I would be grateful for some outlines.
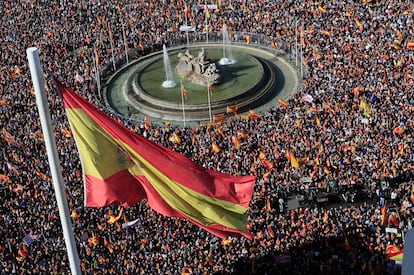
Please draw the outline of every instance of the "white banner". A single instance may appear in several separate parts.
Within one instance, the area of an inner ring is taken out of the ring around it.
[[[185,31],[194,32],[195,32],[196,28],[195,26],[187,26],[184,25],[180,26],[179,30],[183,32]]]
[[[124,229],[135,225],[139,222],[139,219],[138,219],[125,223],[122,224],[122,228]]]
[[[386,233],[393,233],[397,234],[398,232],[399,231],[395,228],[392,228],[386,227],[385,230]]]
[[[194,8],[198,13],[199,10],[203,10],[205,9],[205,5],[195,5]],[[213,10],[218,8],[218,6],[214,4],[208,4],[207,6],[209,10],[212,10],[213,8]]]

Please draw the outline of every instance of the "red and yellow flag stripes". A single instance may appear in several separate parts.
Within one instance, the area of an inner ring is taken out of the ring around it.
[[[58,88],[63,98],[67,114],[80,155],[85,181],[85,200],[87,206],[98,207],[115,204],[125,206],[133,205],[143,199],[147,199],[150,206],[158,212],[164,215],[187,219],[215,235],[224,238],[231,236],[239,236],[252,237],[248,231],[246,211],[252,196],[255,180],[254,176],[237,177],[214,171],[206,170],[186,157],[168,148],[160,146],[129,130],[101,111],[61,83],[57,82]]]
[[[292,152],[289,151],[291,150],[287,150],[286,152],[286,156],[289,161],[290,161],[291,165],[293,168],[297,168],[300,167],[299,163],[296,158]]]

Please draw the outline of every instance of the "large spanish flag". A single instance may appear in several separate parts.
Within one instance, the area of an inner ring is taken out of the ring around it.
[[[246,211],[252,196],[255,180],[254,176],[238,177],[204,169],[183,155],[148,140],[123,126],[70,89],[56,80],[58,89],[62,96],[66,111],[79,152],[83,170],[86,206],[99,207],[110,205],[132,206],[143,199],[147,199],[151,208],[164,215],[186,219],[215,235],[224,238],[231,236],[244,236],[249,238],[253,236],[248,232]]]

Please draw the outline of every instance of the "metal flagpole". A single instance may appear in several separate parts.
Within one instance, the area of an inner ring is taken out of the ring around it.
[[[102,98],[101,91],[100,81],[99,68],[99,60],[98,51],[96,47],[96,45],[94,45],[93,61],[95,69],[95,77],[97,85],[98,93],[101,98]]]
[[[37,104],[45,142],[50,169],[54,185],[55,193],[61,222],[72,275],[81,275],[80,263],[73,232],[67,200],[65,195],[64,184],[61,172],[59,168],[59,162],[57,150],[51,123],[50,115],[47,103],[47,97],[45,91],[45,83],[39,59],[38,49],[35,47],[29,47],[26,51],[35,92]]]
[[[185,114],[184,99],[184,92],[182,80],[180,80],[181,88],[181,93],[182,105],[183,119],[184,123],[184,127],[186,127],[186,119]]]
[[[128,47],[127,43],[126,34],[124,26],[124,24],[123,19],[121,23],[122,29],[123,37],[125,49],[125,53],[126,63],[127,64],[129,63],[128,56]]]
[[[303,52],[302,37],[302,30],[303,32],[302,27],[303,27],[302,25],[299,33],[300,35],[300,67],[301,77],[303,80],[303,69],[302,65],[303,61]]]
[[[187,46],[189,46],[189,39],[188,24],[188,17],[187,19],[188,7],[186,1],[184,1],[185,5],[185,20],[186,32]]]
[[[208,37],[208,15],[207,17],[208,8],[207,1],[205,4],[205,21],[206,37],[206,42],[207,44],[209,40]]]
[[[111,52],[113,67],[114,71],[116,71],[116,67],[114,55],[114,48],[113,41],[113,37],[110,24],[108,23],[109,36],[110,42]]]
[[[297,69],[298,61],[298,44],[297,29],[297,20],[295,17],[295,53],[296,67]]]
[[[209,114],[210,122],[212,122],[212,118],[211,107],[210,92],[211,86],[210,88],[210,83],[208,83],[207,90],[208,98],[208,102]]]
[[[223,58],[226,58],[226,52],[225,47],[226,49],[225,40],[224,29],[226,28],[226,24],[223,24],[222,28],[223,28],[222,34],[223,36],[222,42],[223,44]]]

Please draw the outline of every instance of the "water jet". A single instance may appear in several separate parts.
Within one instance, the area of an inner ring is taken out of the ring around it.
[[[172,76],[171,64],[169,58],[167,49],[165,44],[163,44],[163,58],[165,74],[165,81],[163,81],[162,86],[164,88],[172,88],[176,86],[176,83],[173,81]]]
[[[219,64],[222,65],[228,65],[236,63],[236,61],[233,57],[233,56],[231,48],[231,43],[227,29],[227,28],[226,24],[223,24],[223,33],[222,31],[223,39],[223,57],[219,60]]]

